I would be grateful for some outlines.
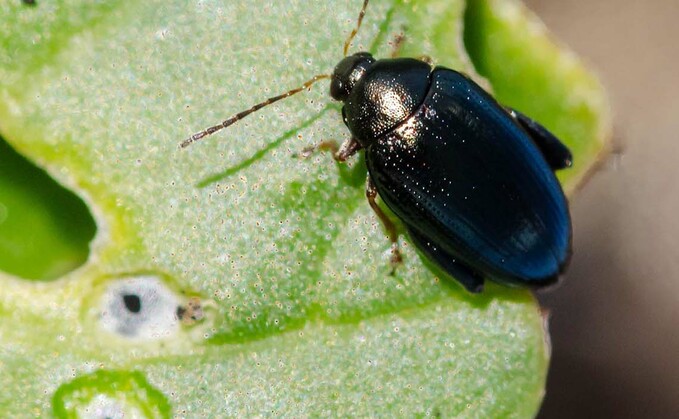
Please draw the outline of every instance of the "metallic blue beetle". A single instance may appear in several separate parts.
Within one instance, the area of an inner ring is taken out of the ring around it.
[[[336,67],[332,77],[331,97],[344,103],[343,118],[353,137],[335,155],[341,161],[361,149],[365,149],[369,177],[367,191],[368,197],[395,241],[395,229],[374,203],[376,193],[405,225],[410,237],[420,250],[472,292],[482,291],[484,277],[510,285],[544,286],[555,282],[570,259],[572,229],[566,200],[553,171],[570,166],[573,159],[568,149],[542,126],[518,112],[504,108],[479,86],[461,73],[442,67],[431,68],[426,62],[408,58],[376,60],[368,53],[363,52],[344,58]]]
[[[571,166],[572,156],[569,150],[544,127],[517,111],[503,107],[477,84],[459,72],[442,67],[433,68],[425,61],[407,58],[375,60],[369,53],[362,52],[346,57],[347,49],[361,24],[368,2],[364,0],[357,27],[344,43],[345,58],[339,62],[332,75],[318,75],[296,88],[258,104],[192,136],[183,142],[182,147],[225,128],[263,107],[302,91],[320,79],[331,78],[330,95],[343,103],[343,118],[353,137],[338,148],[333,142],[324,142],[310,150],[331,149],[336,160],[343,161],[364,148],[369,175],[366,194],[371,206],[385,226],[392,242],[393,264],[401,261],[396,227],[375,202],[377,194],[405,225],[412,241],[425,255],[472,292],[481,292],[485,278],[506,284],[538,287],[554,283],[568,264],[571,253],[572,228],[566,199],[553,171]]]

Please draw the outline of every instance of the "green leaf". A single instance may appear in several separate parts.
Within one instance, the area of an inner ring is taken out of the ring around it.
[[[8,416],[61,415],[96,410],[164,417],[170,404],[173,415],[411,415],[529,416],[536,413],[543,395],[549,348],[538,306],[529,292],[491,285],[483,295],[473,297],[447,278],[437,278],[403,237],[404,264],[390,277],[389,243],[363,196],[364,165],[360,158],[341,169],[325,154],[302,160],[292,155],[321,140],[346,138],[338,107],[330,102],[324,85],[269,107],[183,151],[176,146],[189,134],[332,69],[341,56],[342,41],[354,26],[361,1],[307,2],[88,2],[73,0],[27,7],[18,2],[0,4],[0,133],[13,147],[83,199],[96,219],[97,229],[86,263],[55,281],[38,283],[7,274],[0,275],[0,381],[4,389],[0,403]],[[553,128],[575,150],[576,171],[564,178],[570,190],[601,153],[608,125],[608,111],[602,89],[569,53],[555,46],[520,5],[510,0],[469,2],[436,0],[373,1],[352,50],[367,49],[388,57],[396,34],[405,33],[401,55],[429,55],[439,62],[474,75],[473,62],[502,100],[518,107]],[[527,100],[535,90],[545,92],[538,100]],[[505,71],[493,63],[514,61]]]

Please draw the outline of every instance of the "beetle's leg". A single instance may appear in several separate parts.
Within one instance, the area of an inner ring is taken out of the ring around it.
[[[391,249],[392,254],[391,258],[392,270],[391,272],[392,276],[395,271],[396,266],[402,262],[402,258],[398,242],[398,233],[396,227],[377,204],[375,199],[377,195],[377,190],[369,175],[368,177],[366,188],[366,196],[371,207],[382,223],[387,232],[387,233],[392,244]]]
[[[325,140],[313,146],[304,148],[298,155],[303,158],[307,158],[317,151],[324,152],[329,151],[337,162],[343,162],[358,152],[362,148],[359,142],[352,138],[348,140],[346,140],[340,147],[335,140]]]
[[[390,56],[390,58],[396,58],[399,56],[400,50],[406,38],[404,33],[399,33],[394,36],[393,41],[390,42],[392,49]],[[434,60],[430,56],[426,55],[422,55],[416,58],[432,66],[434,65]]]
[[[319,143],[312,146],[307,147],[303,148],[301,152],[295,154],[295,157],[307,158],[317,152],[324,152],[328,151],[332,153],[333,157],[338,151],[339,147],[338,143],[334,140],[324,140]]]
[[[435,62],[434,62],[433,58],[428,55],[422,55],[417,58],[421,61],[422,61],[431,66],[434,66]]]
[[[560,170],[572,166],[573,157],[569,149],[558,139],[544,127],[532,119],[521,113],[511,108],[507,108],[509,112],[519,123],[524,130],[528,133],[540,150],[546,160],[553,170]]]
[[[405,40],[405,36],[402,32],[396,35],[391,43],[392,49],[390,56],[390,58],[396,58],[399,56],[400,50]],[[431,66],[435,65],[434,64],[434,60],[428,55],[420,55],[417,59],[426,63]]]
[[[407,230],[411,239],[418,249],[420,249],[428,258],[441,267],[444,271],[452,276],[467,289],[470,293],[480,293],[483,289],[484,281],[483,277],[461,261],[438,246],[426,237],[413,229],[409,227]]]
[[[405,39],[405,37],[404,33],[399,33],[394,36],[393,41],[390,42],[392,49],[390,56],[390,58],[394,58],[398,57],[401,48]]]
[[[343,143],[339,149],[339,150],[333,153],[333,157],[336,161],[340,162],[344,162],[350,157],[357,153],[362,147],[360,143],[354,138],[350,138]]]

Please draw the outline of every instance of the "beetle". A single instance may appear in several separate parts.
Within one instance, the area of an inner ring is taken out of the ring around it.
[[[376,202],[377,195],[403,224],[412,242],[429,259],[473,293],[482,292],[485,278],[511,286],[541,287],[554,283],[567,266],[571,255],[572,229],[567,200],[553,171],[572,166],[572,155],[566,146],[544,127],[524,114],[500,104],[486,91],[464,74],[445,67],[431,65],[427,60],[408,58],[375,59],[370,53],[360,52],[347,56],[348,47],[361,25],[368,4],[365,0],[356,24],[344,45],[344,56],[331,75],[317,75],[299,87],[260,103],[190,137],[180,144],[184,147],[230,125],[265,106],[304,90],[321,79],[330,79],[330,96],[343,103],[342,118],[352,136],[339,147],[333,142],[321,142],[314,150],[330,150],[337,161],[342,162],[364,149],[368,173],[366,193],[370,205],[383,224],[392,242],[392,264],[400,263],[397,228]]]

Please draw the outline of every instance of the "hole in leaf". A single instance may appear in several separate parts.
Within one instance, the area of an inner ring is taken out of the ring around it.
[[[125,275],[108,281],[101,300],[98,304],[100,312],[100,322],[104,329],[115,334],[128,339],[153,340],[171,336],[179,331],[179,319],[176,313],[182,299],[165,283],[163,275],[141,274],[139,275]]]
[[[73,193],[60,185],[43,170],[37,167],[10,147],[4,140],[0,137],[0,270],[23,278],[35,280],[50,280],[55,279],[75,269],[86,261],[89,253],[89,244],[96,232],[95,222],[84,202]]]
[[[131,312],[135,314],[141,312],[141,301],[139,295],[129,294],[123,295],[123,300],[126,308]]]
[[[142,373],[138,371],[110,370],[100,370],[90,374],[80,376],[69,382],[61,385],[54,394],[52,400],[53,415],[58,418],[120,418],[127,417],[172,418],[172,408],[166,396],[150,384]]]

